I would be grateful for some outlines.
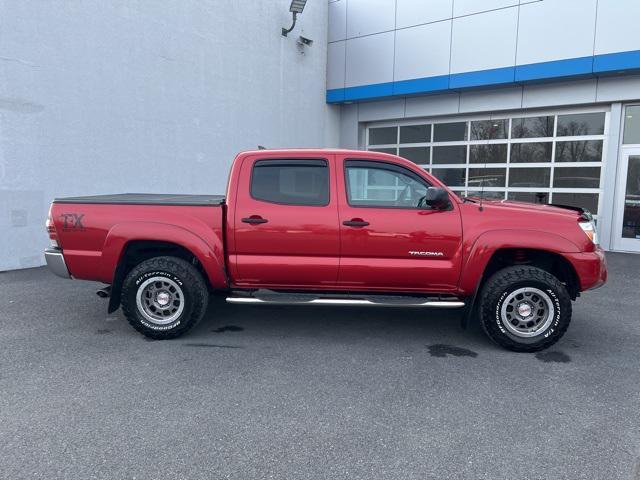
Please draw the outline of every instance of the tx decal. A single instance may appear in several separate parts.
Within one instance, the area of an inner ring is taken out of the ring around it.
[[[62,213],[61,217],[63,221],[63,231],[74,231],[76,230],[84,232],[85,228],[82,222],[84,214],[70,213]]]

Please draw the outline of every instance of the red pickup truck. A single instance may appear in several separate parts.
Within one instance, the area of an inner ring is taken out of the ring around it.
[[[363,151],[300,149],[251,151],[238,154],[231,169],[226,196],[190,195],[124,194],[54,199],[46,225],[52,244],[44,253],[50,269],[64,277],[97,281],[110,285],[97,293],[110,297],[109,313],[122,306],[124,314],[134,329],[157,340],[178,337],[202,319],[211,293],[225,295],[227,302],[241,304],[392,306],[463,309],[463,323],[477,316],[488,337],[503,347],[518,351],[537,351],[552,345],[565,333],[571,318],[572,302],[582,291],[600,286],[606,281],[606,265],[591,215],[580,208],[461,198],[417,165],[393,155]]]

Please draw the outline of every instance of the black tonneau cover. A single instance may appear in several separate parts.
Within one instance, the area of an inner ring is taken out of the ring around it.
[[[225,196],[221,195],[198,195],[164,194],[132,193],[125,193],[123,194],[116,194],[72,197],[58,198],[54,199],[53,203],[76,204],[111,204],[134,205],[158,205],[181,206],[212,206],[225,204]]]

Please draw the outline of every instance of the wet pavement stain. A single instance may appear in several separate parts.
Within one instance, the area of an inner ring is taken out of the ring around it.
[[[536,358],[541,361],[547,363],[567,363],[571,362],[571,358],[566,354],[560,351],[551,351],[549,352],[539,352],[535,354]]]
[[[216,333],[231,332],[235,332],[244,331],[244,328],[242,327],[231,325],[227,325],[229,326],[223,326],[213,330],[211,330],[211,332]]]
[[[207,348],[217,348],[236,349],[240,349],[244,348],[242,346],[222,345],[203,343],[185,343],[184,346],[192,347]]]
[[[469,357],[474,358],[478,356],[478,354],[471,350],[459,347],[443,344],[436,344],[428,346],[429,354],[433,357],[437,357],[444,358],[449,355],[455,357]]]

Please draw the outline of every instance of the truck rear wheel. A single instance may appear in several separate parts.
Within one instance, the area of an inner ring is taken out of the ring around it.
[[[175,257],[163,256],[149,259],[140,263],[129,272],[123,283],[121,297],[123,312],[129,323],[142,334],[152,339],[168,339],[180,336],[198,323],[204,315],[208,302],[208,290],[202,276],[194,266],[182,259]]]
[[[554,276],[539,268],[521,265],[504,268],[489,278],[483,288],[480,305],[480,322],[487,336],[501,346],[512,351],[527,352],[539,351],[549,347],[558,341],[565,333],[571,320],[572,310],[570,297],[565,286]]]

